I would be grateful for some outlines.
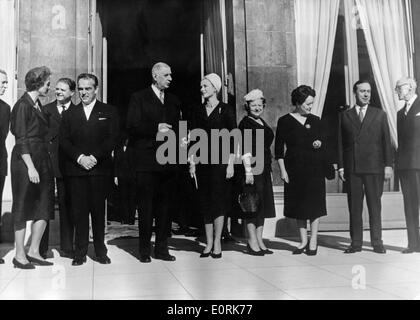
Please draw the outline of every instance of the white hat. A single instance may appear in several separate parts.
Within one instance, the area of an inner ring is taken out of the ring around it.
[[[221,78],[216,74],[215,73],[211,73],[207,75],[202,79],[206,79],[211,82],[212,86],[213,85],[217,92],[219,92],[221,88],[222,84]]]
[[[245,101],[250,102],[248,101],[253,101],[259,99],[264,99],[264,97],[263,92],[259,89],[254,89],[244,96]]]

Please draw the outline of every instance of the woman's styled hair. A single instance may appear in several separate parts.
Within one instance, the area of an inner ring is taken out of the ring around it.
[[[51,72],[49,68],[45,66],[41,66],[43,67],[37,67],[32,69],[28,71],[25,77],[25,83],[26,89],[28,92],[35,91],[39,89],[44,86],[45,83],[48,79],[51,74]]]
[[[315,97],[316,93],[314,89],[309,86],[303,85],[301,85],[292,91],[291,96],[291,102],[293,106],[301,105],[305,102],[309,95],[310,96]]]

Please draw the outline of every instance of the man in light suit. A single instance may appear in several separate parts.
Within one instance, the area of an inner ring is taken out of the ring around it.
[[[350,216],[350,227],[351,245],[343,252],[352,253],[361,251],[363,242],[363,221],[362,216],[364,195],[366,195],[369,217],[371,243],[375,253],[386,253],[382,239],[381,210],[381,201],[384,179],[390,179],[393,173],[392,166],[392,148],[387,117],[386,113],[380,109],[373,107],[369,104],[371,96],[371,86],[368,81],[360,80],[354,84],[353,91],[356,98],[356,106],[341,113],[339,119],[338,145],[339,155],[338,165],[340,178],[347,183],[347,193]]]
[[[69,258],[73,258],[74,224],[70,215],[69,200],[66,194],[66,190],[62,173],[60,168],[61,166],[59,154],[59,130],[63,113],[67,110],[74,107],[74,105],[71,100],[74,95],[76,87],[76,83],[72,79],[66,78],[62,78],[57,81],[55,92],[56,100],[51,103],[44,106],[43,111],[49,122],[49,131],[47,136],[48,146],[54,173],[59,207],[60,235],[60,242],[61,256]],[[40,251],[41,255],[46,255],[48,247],[49,226],[48,223],[40,244]]]
[[[167,240],[171,225],[169,209],[175,191],[176,173],[178,169],[178,165],[160,165],[156,159],[156,152],[161,143],[156,141],[156,135],[159,131],[163,133],[173,129],[176,134],[180,118],[180,103],[177,97],[166,92],[172,80],[171,68],[166,64],[161,62],[154,65],[152,69],[152,75],[153,81],[152,85],[141,91],[133,94],[130,100],[127,117],[127,128],[129,135],[129,141],[128,148],[131,155],[133,169],[136,173],[136,179],[139,214],[139,244],[140,262],[145,263],[151,262],[151,242],[153,221],[155,217],[156,225],[156,234],[154,252],[154,258],[168,261],[175,261],[175,257],[169,254]]]
[[[81,103],[63,113],[59,136],[63,157],[63,163],[62,167],[64,178],[68,187],[72,217],[75,224],[75,252],[72,265],[77,266],[86,262],[89,240],[89,214],[91,214],[94,246],[96,255],[96,261],[102,264],[108,264],[112,261],[108,258],[104,239],[105,231],[105,201],[109,188],[109,183],[113,174],[113,166],[112,153],[117,142],[119,125],[118,114],[115,107],[105,104],[97,100],[98,80],[96,76],[84,73],[78,76],[77,83]]]
[[[419,217],[420,193],[420,101],[416,93],[417,84],[415,80],[410,78],[401,78],[396,85],[396,91],[400,100],[405,101],[405,106],[397,114],[398,148],[396,164],[400,179],[403,196],[408,238],[408,247],[401,252],[405,254],[416,252],[420,252]]]
[[[7,151],[5,143],[9,130],[10,118],[11,108],[7,103],[0,99],[0,220],[1,222],[2,206],[2,197],[5,179],[7,175]],[[4,95],[6,89],[8,84],[7,73],[0,69],[0,96]],[[4,259],[0,258],[0,264],[4,264]]]

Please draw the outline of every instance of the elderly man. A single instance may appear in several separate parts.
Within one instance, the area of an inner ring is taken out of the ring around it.
[[[109,182],[113,174],[113,167],[112,152],[117,144],[119,125],[118,114],[115,107],[105,104],[97,100],[98,86],[98,80],[95,75],[86,73],[78,76],[77,87],[81,101],[77,106],[71,108],[62,114],[62,118],[59,135],[59,143],[63,153],[62,168],[70,199],[70,206],[75,227],[75,251],[72,265],[79,266],[86,262],[89,240],[89,214],[91,214],[94,245],[97,263],[108,264],[112,262],[107,255],[104,236],[105,232],[105,200],[107,195]]]
[[[415,80],[410,78],[401,78],[396,85],[396,91],[400,100],[405,101],[405,106],[397,114],[398,146],[397,159],[396,163],[399,174],[403,196],[408,238],[408,246],[402,253],[406,254],[414,252],[420,252],[419,217],[420,191],[420,101],[416,93],[417,84]]]
[[[10,114],[11,110],[10,106],[7,103],[0,99],[0,220],[1,222],[2,206],[2,197],[4,184],[7,173],[7,152],[5,142],[7,136],[9,131]],[[8,84],[7,73],[0,69],[0,96],[4,95],[6,89]],[[0,264],[4,264],[4,260],[0,258]]]
[[[127,128],[129,135],[129,147],[133,169],[136,173],[137,196],[139,211],[139,244],[140,262],[145,263],[151,262],[151,242],[153,219],[155,218],[156,232],[154,252],[154,258],[168,261],[175,261],[175,257],[169,254],[167,240],[171,225],[171,221],[169,211],[170,201],[172,201],[175,187],[177,165],[160,165],[156,159],[156,152],[161,143],[156,141],[156,135],[159,131],[163,133],[173,129],[176,133],[180,117],[180,103],[177,97],[166,92],[172,80],[171,68],[165,63],[159,62],[154,65],[151,72],[153,81],[152,85],[141,91],[133,94],[130,100],[127,117]]]
[[[363,221],[362,217],[363,207],[363,199],[365,194],[368,208],[371,242],[374,252],[382,254],[386,253],[382,239],[381,212],[381,201],[384,179],[391,179],[393,172],[391,165],[393,161],[389,127],[386,113],[381,110],[370,105],[371,87],[369,81],[361,80],[355,83],[353,89],[356,99],[356,106],[341,113],[339,120],[339,141],[338,145],[339,155],[339,175],[342,180],[347,182],[347,192],[350,215],[350,227],[351,245],[343,252],[352,253],[361,251],[363,242]]]

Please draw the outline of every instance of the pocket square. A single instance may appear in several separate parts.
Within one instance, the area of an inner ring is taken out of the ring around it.
[[[420,112],[415,115],[416,116],[420,116]]]
[[[99,121],[106,120],[109,118],[98,118]]]

